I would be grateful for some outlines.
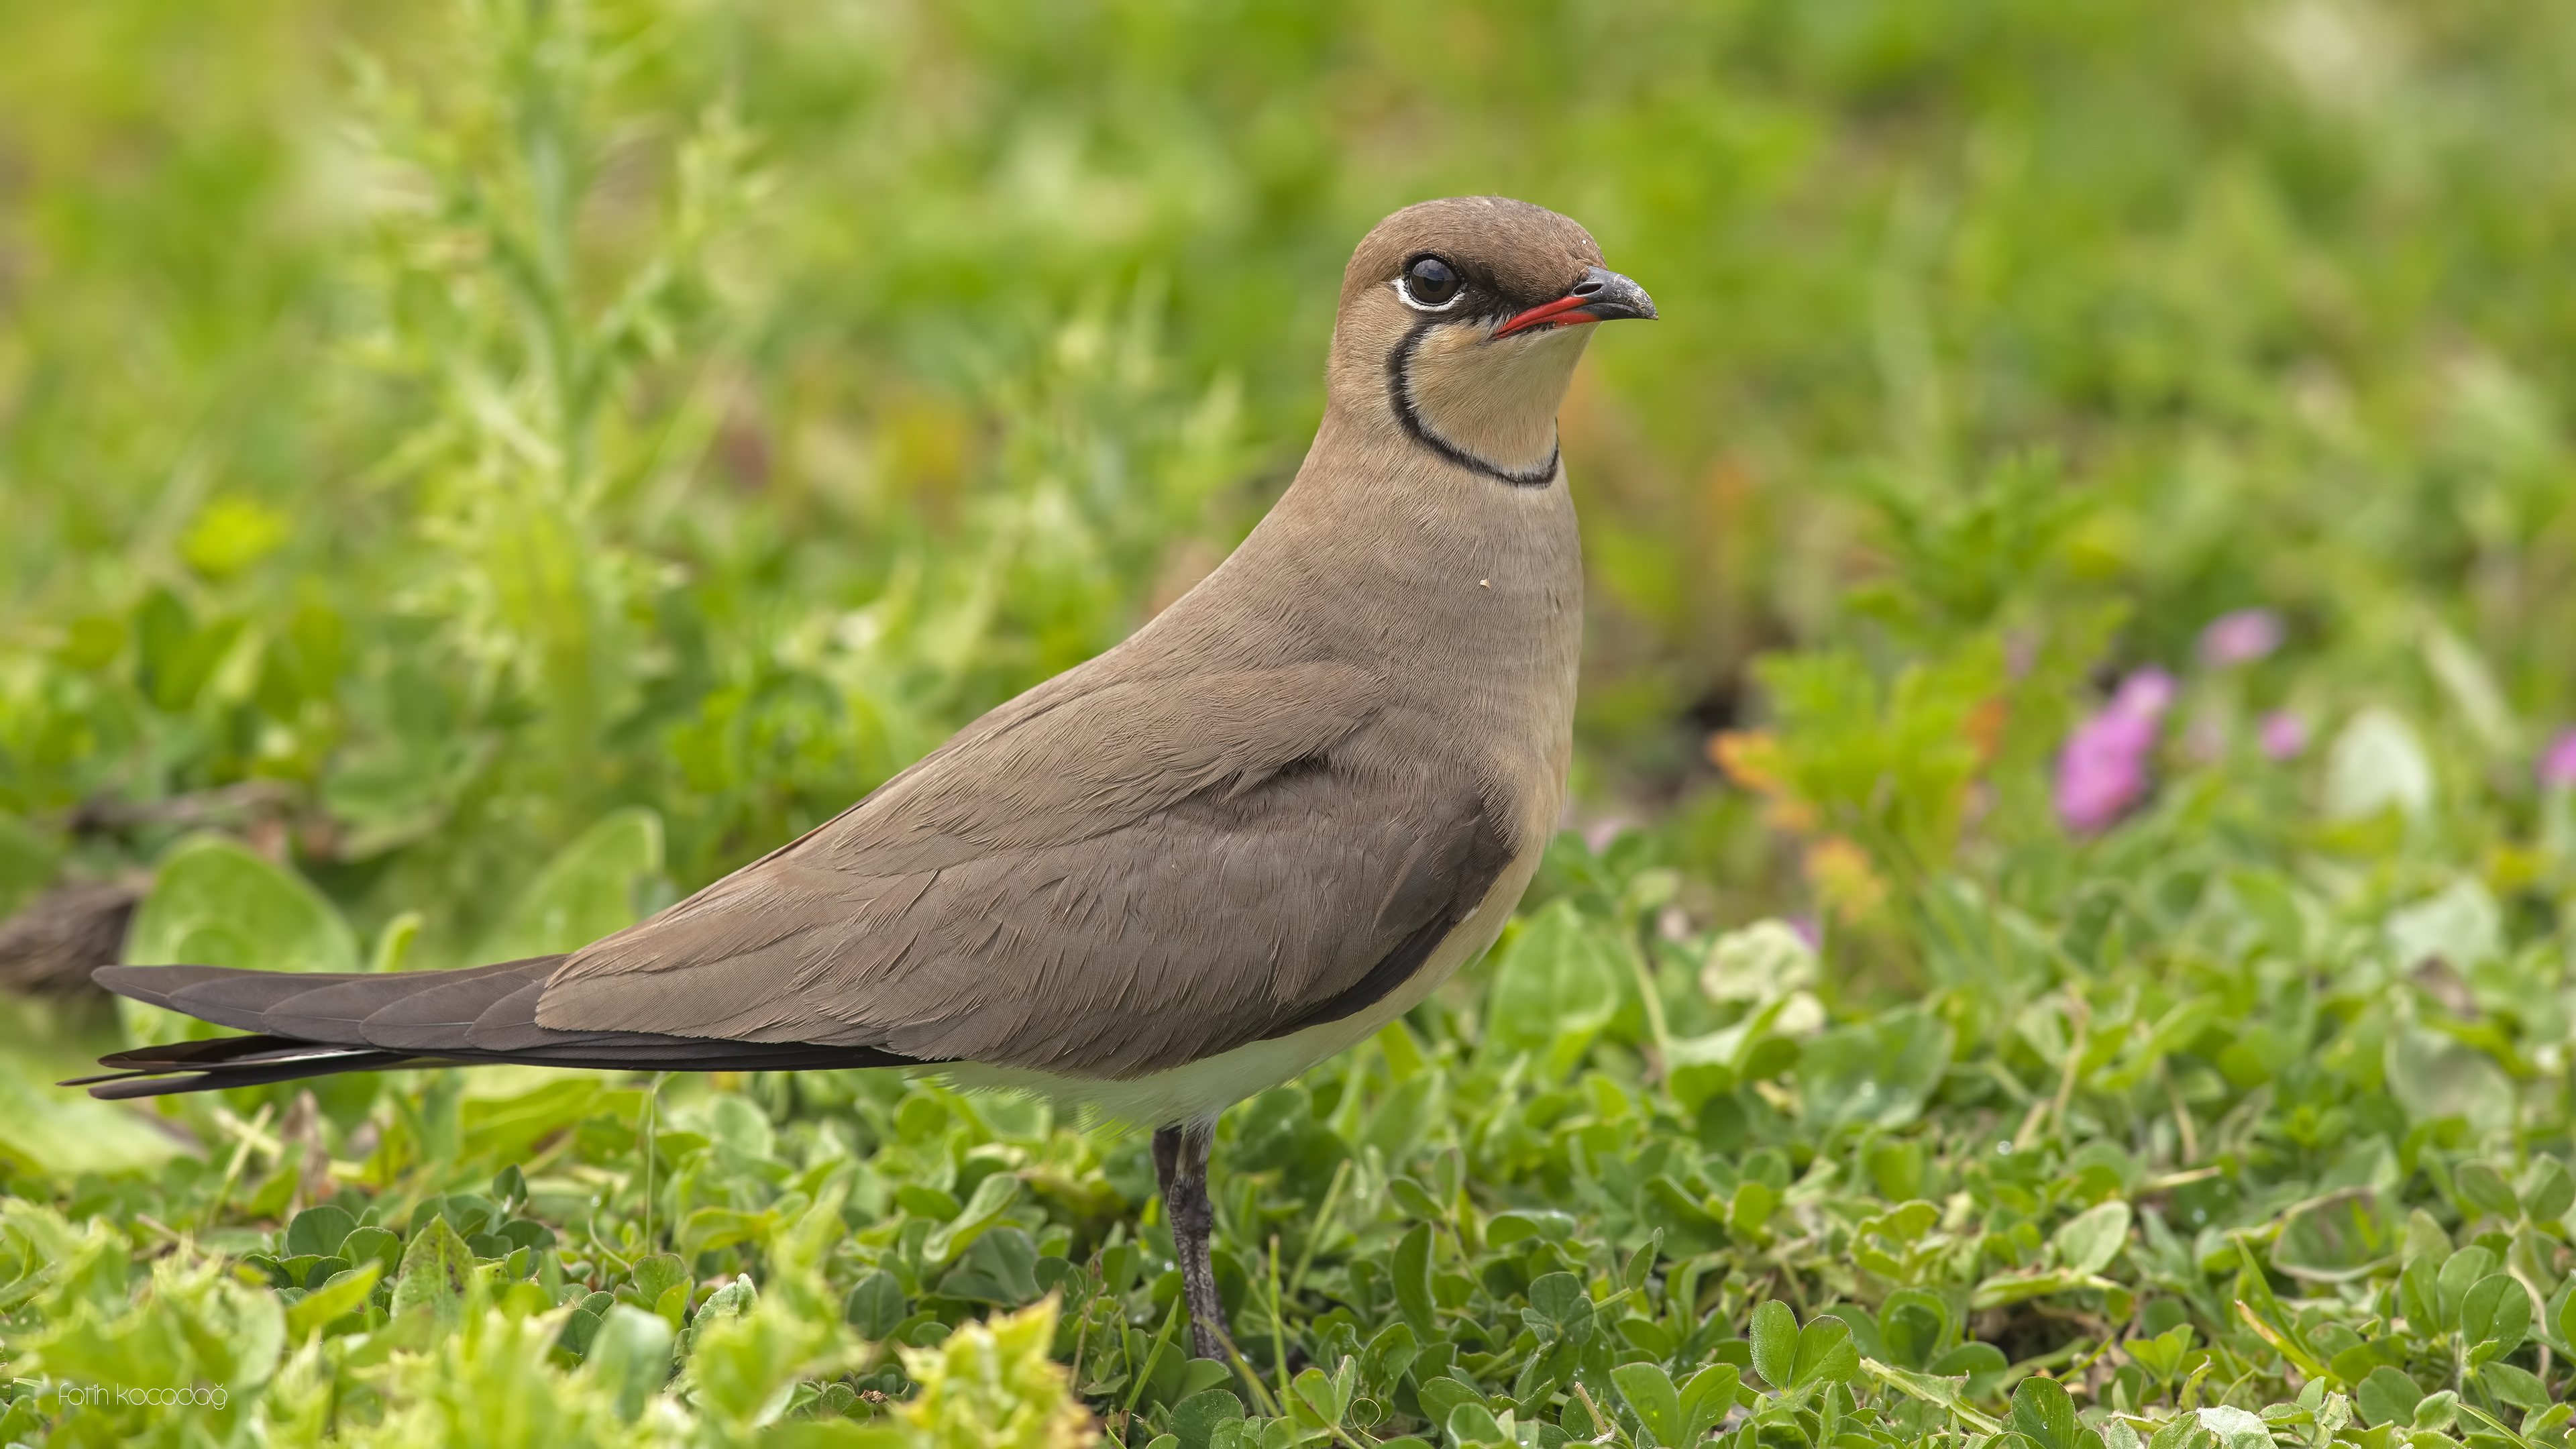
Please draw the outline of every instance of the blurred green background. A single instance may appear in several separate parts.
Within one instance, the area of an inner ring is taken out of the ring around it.
[[[2055,665],[2056,703],[2018,715],[2034,762],[2098,682],[2138,662],[2181,663],[2209,619],[2247,605],[2278,611],[2298,664],[2246,687],[2325,721],[2367,698],[2452,730],[2439,769],[2524,794],[2539,730],[2570,713],[2576,526],[2564,423],[2576,307],[2561,277],[2576,201],[2564,140],[2576,11],[2484,0],[2101,3],[1742,0],[1700,4],[1162,3],[407,5],[124,3],[0,10],[0,911],[61,882],[133,882],[177,836],[213,826],[297,867],[373,942],[434,965],[566,937],[594,922],[520,910],[536,869],[604,818],[640,881],[601,921],[652,908],[822,820],[983,709],[1114,641],[1221,558],[1293,472],[1314,424],[1336,280],[1353,240],[1389,209],[1429,195],[1502,191],[1579,217],[1668,319],[1598,339],[1564,413],[1591,579],[1577,818],[1644,825],[1701,920],[1804,901],[1796,860],[1710,762],[1709,737],[1777,713],[1749,666],[1763,652],[1833,645],[1881,672],[1979,640]]]
[[[164,1099],[142,1112],[43,1085],[172,1020],[68,990],[105,958],[343,971],[453,965],[577,947],[821,822],[991,705],[1111,644],[1213,567],[1286,484],[1313,431],[1340,268],[1370,224],[1421,197],[1502,191],[1575,215],[1666,318],[1597,337],[1562,414],[1590,581],[1574,808],[1501,948],[1367,1044],[1224,1119],[1219,1238],[1238,1317],[1268,1241],[1275,1349],[1330,1365],[1401,1311],[1461,1373],[1572,1424],[1541,1368],[1537,1285],[1581,1269],[1634,1351],[1694,1372],[1759,1298],[1854,1312],[1898,1281],[1938,1289],[1977,1401],[2044,1369],[2104,1406],[2272,1403],[2340,1382],[2375,1425],[2536,1408],[2576,1346],[2567,1210],[2576,889],[2576,451],[2572,453],[2575,7],[2478,0],[1734,0],[1567,3],[125,0],[0,7],[0,1311],[12,1372],[146,1384],[230,1380],[243,1421],[423,1444],[641,1401],[586,1356],[610,1290],[669,1318],[697,1442],[742,1442],[789,1390],[837,1417],[913,1381],[889,1364],[824,1390],[862,1338],[926,1345],[978,1313],[1072,1283],[1053,1355],[1090,1366],[1083,1402],[1158,1433],[1207,1387],[1145,1339],[1176,1324],[1143,1143],[881,1072],[685,1077],[427,1069]],[[411,1354],[385,1378],[395,1305],[445,1279],[451,1218],[485,1278],[537,1276],[560,1318],[461,1306],[481,1360]],[[206,1419],[74,1407],[53,1442],[204,1442]],[[356,1212],[410,1233],[397,1286],[330,1257]],[[2438,1294],[2543,1305],[2507,1345],[2421,1297],[2438,1256]],[[2330,1255],[2295,1226],[2366,1190],[2370,1220]],[[25,1379],[0,1385],[1,1439],[45,1412]],[[1430,1277],[1433,1217],[1485,1256]],[[1875,1397],[1890,1443],[1929,1432]]]

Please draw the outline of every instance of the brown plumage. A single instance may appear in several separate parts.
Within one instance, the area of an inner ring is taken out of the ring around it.
[[[1593,320],[1654,315],[1642,290],[1608,271],[1582,228],[1545,209],[1499,198],[1459,198],[1400,210],[1362,241],[1346,275],[1329,363],[1327,411],[1305,465],[1275,507],[1224,565],[1120,645],[1000,706],[835,819],[665,911],[567,956],[442,973],[327,978],[185,967],[109,967],[96,974],[109,989],[261,1035],[119,1053],[100,1096],[190,1090],[424,1058],[666,1068],[938,1063],[963,1081],[1041,1091],[1147,1126],[1195,1122],[1363,1037],[1490,943],[1526,883],[1561,807],[1580,638],[1582,580],[1575,522],[1556,452],[1555,411]],[[1204,1126],[1157,1145],[1184,1179],[1204,1169]]]

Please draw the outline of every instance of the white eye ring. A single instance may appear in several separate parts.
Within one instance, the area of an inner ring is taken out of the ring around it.
[[[1455,308],[1468,291],[1464,278],[1457,276],[1444,260],[1428,255],[1414,259],[1393,281],[1401,301],[1414,310],[1431,313],[1444,312]],[[1409,285],[1413,268],[1425,261],[1430,261],[1449,271],[1456,286],[1447,299],[1437,303],[1427,302],[1415,296]]]
[[[1422,302],[1412,295],[1404,277],[1398,277],[1394,284],[1400,298],[1406,305],[1418,311],[1433,313],[1444,312],[1455,308],[1464,296],[1466,288],[1462,287],[1445,302],[1434,304]]]

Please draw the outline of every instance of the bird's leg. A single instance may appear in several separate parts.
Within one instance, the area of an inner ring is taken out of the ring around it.
[[[1193,1352],[1198,1358],[1225,1359],[1226,1320],[1214,1279],[1210,1242],[1214,1213],[1206,1189],[1214,1121],[1203,1119],[1158,1129],[1153,1137],[1153,1152],[1182,1278],[1183,1293],[1190,1317]]]

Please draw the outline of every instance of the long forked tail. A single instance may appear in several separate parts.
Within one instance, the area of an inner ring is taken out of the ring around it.
[[[197,966],[121,966],[96,969],[92,979],[111,992],[253,1034],[141,1047],[100,1058],[106,1073],[61,1084],[86,1086],[95,1098],[128,1098],[260,1084],[429,1061],[648,1070],[792,1070],[917,1064],[915,1060],[873,1047],[797,1042],[756,1042],[626,1031],[562,1031],[538,1026],[534,1015],[543,986],[563,957],[549,956],[452,971],[375,974],[290,973]]]

